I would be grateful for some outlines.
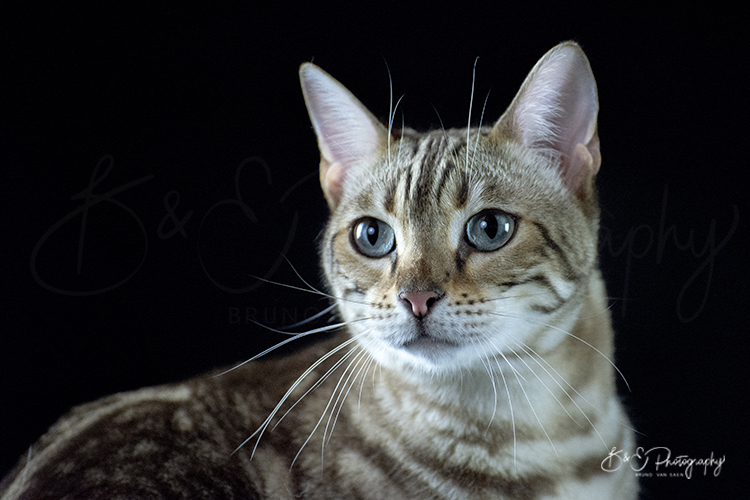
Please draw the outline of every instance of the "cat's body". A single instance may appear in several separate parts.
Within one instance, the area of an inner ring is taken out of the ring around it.
[[[632,451],[634,438],[615,391],[612,330],[596,256],[598,209],[593,181],[600,164],[596,122],[596,88],[584,55],[575,44],[561,44],[539,61],[506,114],[492,128],[419,133],[386,129],[342,86],[311,64],[301,67],[302,86],[321,149],[321,183],[332,213],[321,247],[323,265],[342,320],[339,336],[284,359],[253,362],[217,377],[206,376],[177,385],[114,396],[79,408],[49,431],[0,487],[4,498],[162,498],[463,499],[467,498],[632,499],[638,495],[635,479],[628,467],[607,473],[601,466],[611,449]]]

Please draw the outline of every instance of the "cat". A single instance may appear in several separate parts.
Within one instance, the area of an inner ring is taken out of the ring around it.
[[[567,41],[550,50],[535,66],[507,110],[493,126],[421,132],[393,128],[394,109],[383,125],[345,87],[310,62],[300,68],[301,86],[320,150],[320,183],[331,212],[319,252],[338,320],[298,336],[335,331],[334,337],[283,358],[248,362],[230,370],[176,384],[115,395],[76,408],[48,431],[0,485],[1,499],[119,498],[494,499],[632,499],[638,496],[638,484],[630,468],[602,467],[611,449],[632,453],[635,437],[616,392],[612,328],[597,258],[598,208],[595,180],[601,161],[597,129],[598,99],[595,81],[586,56],[577,44]]]

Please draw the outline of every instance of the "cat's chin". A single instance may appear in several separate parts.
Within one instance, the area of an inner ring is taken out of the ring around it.
[[[460,347],[457,343],[440,339],[430,336],[419,336],[411,340],[404,342],[399,348],[411,354],[431,357],[444,354],[448,351]]]
[[[396,362],[394,366],[389,361],[385,364],[395,367],[414,369],[432,374],[450,372],[455,369],[460,369],[464,356],[464,347],[455,341],[450,341],[427,335],[420,335],[407,340],[401,340],[397,342],[387,342],[386,357]]]

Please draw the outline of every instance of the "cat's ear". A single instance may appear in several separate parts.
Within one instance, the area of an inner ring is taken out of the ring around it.
[[[587,58],[578,45],[572,42],[565,42],[555,47],[542,57],[529,74],[509,108],[495,125],[493,133],[514,139],[526,147],[552,153],[561,160],[560,166],[565,184],[569,189],[580,197],[585,197],[601,164],[597,126],[598,101],[596,84]]]
[[[387,130],[357,98],[341,84],[321,69],[310,63],[305,63],[300,68],[300,79],[306,105],[317,136],[321,155],[320,172],[321,185],[330,207],[334,209],[340,201],[343,194],[344,181],[353,169],[365,168],[379,152],[387,147]]]

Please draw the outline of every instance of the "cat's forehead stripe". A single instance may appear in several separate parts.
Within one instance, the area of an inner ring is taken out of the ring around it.
[[[401,200],[403,204],[402,209],[409,209],[421,212],[427,209],[430,203],[439,202],[445,187],[456,167],[458,159],[458,154],[464,150],[466,143],[465,131],[444,131],[440,130],[418,139],[410,137],[401,140],[414,141],[406,154],[400,154],[398,159],[401,166],[399,170],[397,182],[401,185]],[[393,212],[396,189],[387,188],[384,200],[384,206],[388,212]]]
[[[456,194],[456,204],[458,208],[463,208],[466,204],[468,200],[469,190],[469,182],[467,177],[465,173],[462,173],[461,178],[461,182],[458,190]]]
[[[393,214],[394,212],[395,199],[397,186],[397,178],[390,178],[385,188],[384,193],[383,206],[385,211],[390,214]]]
[[[416,188],[413,193],[412,202],[413,206],[418,210],[423,210],[427,208],[429,200],[429,196],[432,186],[436,165],[440,158],[444,141],[442,137],[435,137],[430,141],[426,142],[425,153],[417,169],[419,173],[415,180],[416,184]]]
[[[436,198],[439,201],[441,198],[442,192],[451,174],[456,167],[454,160],[454,154],[452,157],[447,159],[444,165],[440,176],[440,180],[437,187]]]

